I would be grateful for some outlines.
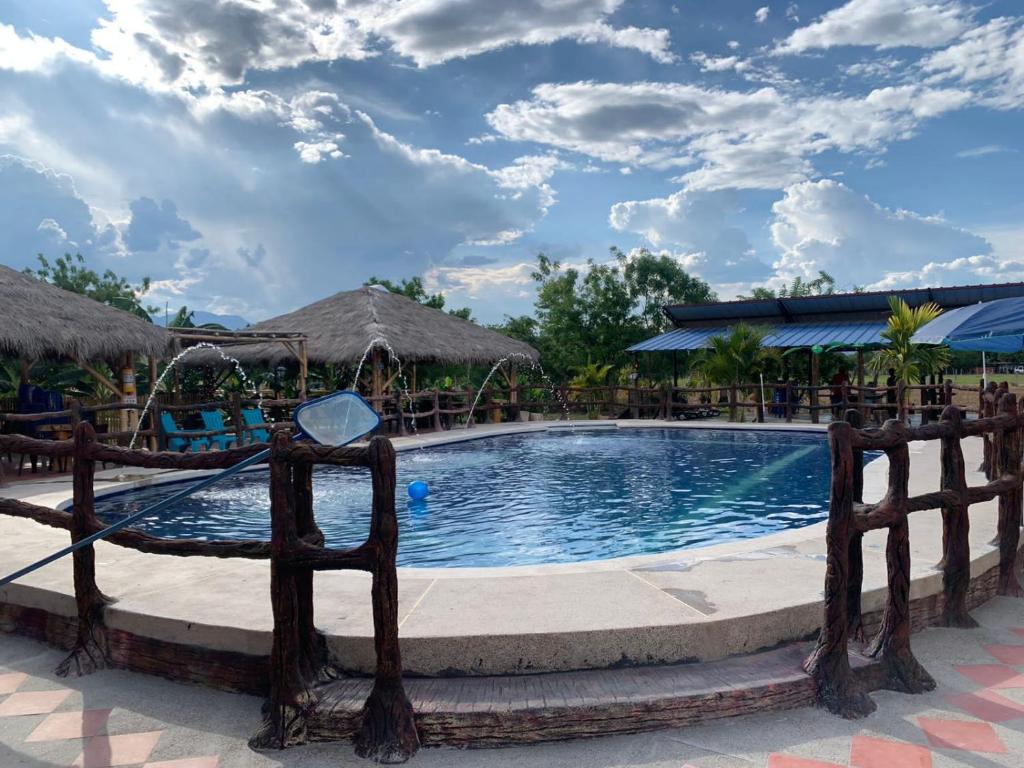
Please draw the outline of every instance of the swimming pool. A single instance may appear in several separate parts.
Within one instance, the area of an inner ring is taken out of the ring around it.
[[[596,430],[556,430],[490,437],[398,453],[399,566],[423,567],[500,566],[571,562],[656,553],[753,537],[811,524],[827,517],[830,469],[829,451],[823,434],[754,430],[624,428]],[[263,470],[238,475],[184,501],[157,520],[140,522],[141,529],[164,537],[219,539],[268,539],[270,528],[267,472]],[[329,545],[343,548],[361,543],[368,530],[371,494],[368,470],[319,466],[314,474],[315,512]],[[98,497],[97,512],[108,523],[182,489],[180,481]],[[405,485],[416,478],[429,482],[431,494],[424,502],[411,502],[404,492]]]

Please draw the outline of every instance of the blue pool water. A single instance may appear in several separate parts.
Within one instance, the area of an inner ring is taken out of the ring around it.
[[[814,523],[827,517],[830,465],[825,435],[703,429],[624,429],[556,431],[487,438],[398,454],[399,565],[427,567],[494,566],[572,562],[661,552],[752,537]],[[143,522],[139,527],[159,536],[267,539],[270,527],[267,471],[261,470],[236,476],[183,502],[158,520]],[[313,476],[316,517],[330,546],[351,547],[366,538],[371,496],[368,470],[319,466]],[[134,512],[182,488],[180,482],[98,498],[97,510],[107,522]],[[415,479],[427,480],[432,491],[425,502],[410,502],[404,488]]]

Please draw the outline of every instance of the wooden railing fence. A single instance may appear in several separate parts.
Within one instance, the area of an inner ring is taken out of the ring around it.
[[[939,421],[912,428],[897,420],[887,421],[882,429],[862,429],[860,412],[848,411],[847,420],[830,424],[828,432],[832,464],[830,505],[826,536],[827,552],[823,624],[816,647],[804,667],[814,679],[820,703],[832,712],[849,718],[863,716],[873,711],[876,706],[854,679],[848,656],[849,638],[862,639],[861,597],[863,578],[862,536],[870,530],[888,529],[886,553],[888,594],[880,628],[864,652],[882,663],[885,688],[913,694],[934,688],[935,682],[911,652],[909,512],[940,510],[943,524],[941,569],[943,573],[942,625],[954,627],[976,626],[968,613],[967,597],[970,583],[969,506],[998,497],[998,545],[1000,555],[997,594],[1021,596],[1018,556],[1022,518],[1022,438],[1024,423],[1015,395],[1005,393],[998,402],[997,415],[971,421],[963,420],[960,407],[946,406]],[[910,461],[908,443],[921,440],[941,440],[940,491],[909,496]],[[984,486],[968,487],[961,440],[971,436],[985,436],[993,445],[994,477]],[[863,455],[865,451],[884,451],[889,460],[888,487],[881,502],[863,504]]]
[[[318,686],[337,676],[330,666],[324,641],[314,625],[313,572],[328,570],[362,570],[372,574],[371,598],[377,661],[374,684],[363,711],[356,752],[383,762],[403,761],[416,752],[419,744],[411,705],[404,691],[398,636],[398,601],[396,563],[398,526],[395,509],[396,461],[391,441],[379,436],[360,447],[331,447],[292,442],[286,429],[277,429],[272,436],[270,450],[271,537],[269,541],[212,541],[160,538],[129,527],[108,535],[107,542],[150,554],[270,560],[273,637],[265,721],[250,743],[256,748],[281,748],[306,741],[305,721],[318,699]],[[0,497],[0,513],[67,530],[75,542],[106,527],[95,514],[94,479],[96,461],[141,468],[208,470],[229,468],[267,448],[266,444],[248,445],[221,451],[186,454],[134,450],[101,444],[89,422],[77,423],[72,440],[41,440],[14,435],[0,435],[0,449],[73,459],[73,505],[71,513]],[[365,543],[351,550],[327,548],[313,512],[312,472],[315,464],[368,467],[373,488],[370,530]],[[103,611],[110,602],[97,585],[95,551],[91,543],[72,553],[77,614],[77,638],[72,651],[57,669],[57,675],[82,675],[113,664]]]

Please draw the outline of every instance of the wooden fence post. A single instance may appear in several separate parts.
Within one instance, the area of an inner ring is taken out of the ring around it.
[[[792,394],[792,380],[787,379],[785,386],[785,418],[787,423],[791,423],[793,419]]]
[[[849,636],[863,642],[864,634],[861,600],[863,580],[863,533],[851,530],[848,551],[849,574],[847,584],[847,624]],[[852,448],[852,492],[854,503],[863,503],[863,488],[864,450],[859,448]],[[862,416],[858,410],[846,410],[845,420],[854,430],[862,427]]]
[[[76,642],[71,654],[61,662],[56,671],[57,676],[81,676],[109,666],[109,651],[104,620],[105,606],[113,601],[99,590],[95,578],[95,553],[92,544],[74,552],[72,556],[78,623]],[[71,537],[74,543],[91,534],[91,526],[96,524],[94,490],[95,461],[90,458],[88,452],[96,437],[93,427],[87,422],[79,422],[74,429],[73,501]]]
[[[901,379],[897,381],[897,391],[898,417],[899,421],[905,423],[908,415],[907,401],[906,403],[907,388],[906,383]]]
[[[940,421],[949,425],[950,433],[941,437],[941,490],[954,492],[960,500],[956,504],[943,507],[941,511],[943,526],[943,555],[939,565],[943,572],[944,600],[943,612],[940,622],[942,626],[969,628],[978,625],[969,615],[966,601],[970,580],[969,513],[967,499],[967,485],[964,460],[961,443],[962,435],[962,418],[959,409],[949,403],[943,410]]]
[[[910,464],[908,443],[906,439],[907,427],[903,421],[889,422],[883,428],[903,438],[896,447],[886,451],[889,461],[889,478],[885,502],[893,511],[897,520],[889,526],[886,551],[888,578],[888,596],[880,629],[867,649],[867,654],[880,659],[885,670],[886,678],[883,687],[907,693],[919,693],[934,689],[936,683],[913,655],[910,646],[910,559],[908,513],[907,505]]]
[[[442,431],[443,427],[440,410],[440,398],[439,391],[435,388],[433,395],[433,404],[434,412],[433,417],[434,429],[439,432]]]
[[[398,526],[395,508],[396,468],[394,448],[388,440],[374,437],[368,447],[373,489],[373,506],[368,543],[375,553],[371,594],[377,662],[373,688],[363,708],[361,728],[356,741],[356,754],[385,763],[404,762],[418,751],[419,743],[411,704],[404,690],[398,632],[398,587],[396,565]]]
[[[241,396],[239,392],[233,392],[231,398],[231,407],[232,419],[235,431],[236,442],[236,446],[241,447],[245,442],[245,434],[242,414],[241,401]]]
[[[848,559],[854,499],[853,456],[850,425],[843,422],[833,422],[828,429],[832,468],[829,515],[826,533],[827,555],[823,623],[815,649],[804,664],[804,668],[814,680],[818,702],[830,711],[846,718],[862,717],[874,711],[875,704],[854,679],[848,656],[848,629],[847,606],[849,564]]]
[[[1022,517],[1022,496],[1020,483],[999,495],[997,532],[1000,555],[998,595],[1020,597],[1024,596],[1019,577],[1019,561],[1018,550]],[[1021,428],[1019,424],[1016,396],[1007,392],[998,401],[998,415],[1014,417],[1013,426],[1000,431],[994,443],[993,460],[995,477],[1000,478],[1019,477],[1021,472]]]
[[[281,452],[290,442],[287,432],[278,429],[271,435],[270,478],[271,522],[271,600],[274,623],[270,668],[270,692],[263,725],[250,740],[250,746],[256,749],[280,749],[307,742],[306,713],[315,699],[311,689],[316,681],[316,662],[310,658],[310,650],[318,641],[303,634],[312,626],[313,615],[304,615],[311,605],[305,605],[299,570],[280,562],[299,542],[297,522],[295,485],[292,480],[291,467]],[[305,479],[300,477],[296,484],[302,487]]]

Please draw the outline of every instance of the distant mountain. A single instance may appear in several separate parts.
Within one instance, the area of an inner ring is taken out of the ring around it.
[[[194,310],[193,321],[196,326],[212,323],[217,323],[231,330],[239,330],[244,328],[249,325],[249,321],[239,316],[233,315],[223,315],[200,310]],[[167,317],[173,319],[175,313],[171,312],[168,316],[163,313],[158,313],[151,316],[156,325],[165,326]]]

